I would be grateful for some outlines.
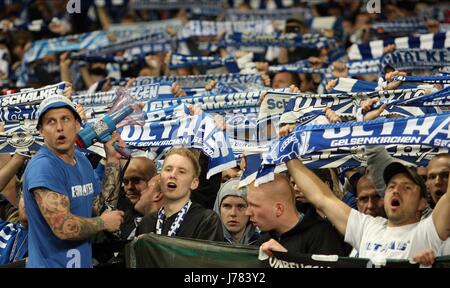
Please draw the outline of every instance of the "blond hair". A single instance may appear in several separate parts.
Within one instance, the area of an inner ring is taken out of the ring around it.
[[[165,158],[166,159],[171,155],[179,155],[188,158],[192,164],[194,168],[194,177],[197,178],[199,177],[201,170],[201,168],[199,162],[199,158],[200,154],[197,150],[185,148],[172,148],[166,153]]]

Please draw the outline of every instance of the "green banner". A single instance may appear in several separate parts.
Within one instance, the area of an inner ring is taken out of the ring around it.
[[[274,256],[262,261],[258,260],[258,247],[239,245],[231,245],[226,243],[157,235],[153,233],[141,235],[126,246],[126,267],[147,268],[266,268],[418,268],[419,264],[413,264],[406,260],[388,260],[384,263],[374,263],[368,259],[360,258],[339,257],[335,255],[315,255],[288,253],[274,253]],[[450,268],[450,256],[436,257],[433,268]]]
[[[217,242],[157,235],[153,233],[149,233],[142,236],[128,244],[126,249],[127,267],[146,268],[152,267],[155,268],[259,268],[264,267],[263,263],[258,260],[258,248],[249,246],[237,245],[233,245]]]

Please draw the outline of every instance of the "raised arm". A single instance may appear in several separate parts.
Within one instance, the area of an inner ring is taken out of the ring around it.
[[[93,210],[96,215],[99,215],[103,206],[107,204],[113,207],[117,207],[118,197],[119,199],[120,183],[120,163],[106,163],[105,168],[102,189],[101,193],[98,196],[94,201]]]
[[[70,201],[68,197],[62,194],[47,189],[39,188],[33,190],[37,204],[40,210],[42,215],[52,230],[56,237],[62,240],[71,240],[75,241],[87,239],[100,231],[105,230],[113,232],[118,230],[122,222],[123,211],[118,211],[104,212],[101,216],[93,218],[85,218],[74,215],[70,211]]]
[[[109,141],[104,144],[104,148],[106,153],[106,162],[104,176],[103,181],[102,190],[98,197],[94,201],[93,209],[95,214],[99,215],[103,206],[103,205],[107,204],[113,207],[117,207],[117,202],[119,197],[120,187],[120,163],[121,155],[117,152],[113,146],[114,141],[119,141],[119,145],[123,147],[125,145],[118,134],[114,133]]]
[[[16,153],[12,158],[9,155],[5,155],[5,158],[1,157],[0,156],[0,160],[6,160],[2,162],[2,167],[0,170],[0,189],[3,193],[10,203],[16,206],[17,204],[17,200],[15,196],[15,191],[9,193],[5,193],[5,188],[25,161],[26,157]]]
[[[439,200],[434,209],[432,213],[433,221],[437,232],[441,240],[446,240],[450,235],[450,185],[447,185],[447,191]]]
[[[298,159],[293,159],[286,162],[290,175],[294,178],[295,182],[308,200],[318,209],[326,215],[341,234],[345,235],[348,220],[351,210],[352,209],[335,196],[326,184],[322,181]]]
[[[104,31],[108,31],[111,25],[111,20],[107,12],[105,7],[97,6],[97,10],[99,18],[99,20],[102,26],[102,28]]]

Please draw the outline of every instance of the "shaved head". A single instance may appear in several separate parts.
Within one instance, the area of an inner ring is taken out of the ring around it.
[[[129,166],[127,167],[129,168],[131,167],[141,171],[144,176],[145,176],[145,180],[149,181],[150,179],[156,175],[156,167],[153,161],[146,157],[133,157],[130,162]]]
[[[287,231],[298,222],[299,216],[295,204],[295,196],[287,176],[283,175],[275,175],[275,179],[272,181],[255,187],[253,183],[249,185],[247,195],[248,205],[246,215],[250,216],[250,221],[257,226],[263,231],[269,231],[273,230],[279,233],[283,233]]]
[[[431,159],[427,167],[427,179],[426,183],[427,189],[431,196],[435,205],[436,205],[440,198],[445,194],[447,190],[449,174],[450,170],[450,154],[439,154]]]
[[[384,205],[383,199],[377,192],[375,186],[371,177],[367,174],[361,177],[358,181],[356,187],[356,204],[359,211],[366,214],[376,217],[380,216],[385,218]]]
[[[295,197],[294,192],[287,176],[280,174],[276,174],[274,180],[270,182],[262,184],[257,187],[254,186],[254,183],[250,184],[249,187],[250,190],[257,190],[258,193],[263,193],[264,197],[275,202],[278,201],[284,202],[291,203],[295,206]]]
[[[147,188],[147,183],[152,177],[156,175],[156,168],[152,160],[145,157],[135,157],[130,160],[130,162],[124,174],[124,178],[123,180],[125,192],[128,199],[134,204],[139,200],[142,191]]]

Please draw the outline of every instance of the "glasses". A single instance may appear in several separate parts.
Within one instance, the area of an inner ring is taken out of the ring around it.
[[[381,196],[377,194],[376,195],[372,195],[366,196],[356,197],[357,201],[363,203],[368,203],[369,199],[373,201],[379,201],[381,198]]]
[[[144,179],[140,177],[131,177],[129,178],[124,178],[123,181],[124,185],[128,185],[131,181],[131,184],[136,185],[137,185],[142,181],[144,181]]]

